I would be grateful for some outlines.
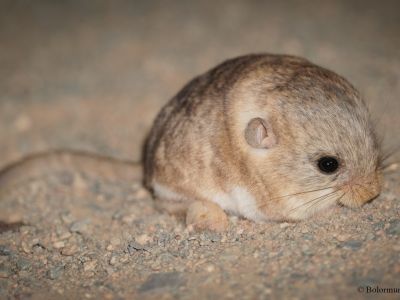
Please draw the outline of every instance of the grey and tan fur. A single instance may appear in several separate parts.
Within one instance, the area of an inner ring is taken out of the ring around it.
[[[380,148],[365,104],[356,90],[348,81],[336,74],[298,57],[279,55],[249,55],[229,60],[189,82],[161,111],[155,121],[144,148],[144,180],[147,187],[153,191],[159,207],[173,213],[186,213],[186,222],[199,228],[224,229],[227,224],[226,212],[234,213],[255,221],[270,220],[296,220],[303,219],[336,203],[352,207],[358,207],[377,196],[381,188]],[[131,180],[136,180],[141,176],[140,166],[133,163],[81,152],[75,152],[69,150],[35,154],[9,165],[0,172],[0,196],[23,178],[37,176],[49,169],[81,169],[94,175]],[[339,163],[339,169],[331,174],[322,173],[317,167],[319,159],[324,156],[336,157]]]
[[[381,179],[379,168],[379,144],[373,129],[368,110],[360,95],[350,83],[338,75],[298,57],[278,55],[248,55],[227,61],[189,82],[161,111],[156,119],[145,148],[144,167],[146,185],[154,192],[160,206],[172,212],[185,212],[195,201],[218,204],[221,208],[254,220],[293,220],[302,219],[336,203],[357,208],[380,193]],[[339,171],[331,175],[322,174],[316,166],[318,158],[324,155],[336,156],[340,163]]]

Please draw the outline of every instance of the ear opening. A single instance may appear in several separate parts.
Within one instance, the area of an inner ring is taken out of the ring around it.
[[[244,133],[246,141],[251,147],[259,149],[269,149],[275,146],[277,142],[276,137],[270,125],[265,119],[259,118],[254,118],[249,121]]]

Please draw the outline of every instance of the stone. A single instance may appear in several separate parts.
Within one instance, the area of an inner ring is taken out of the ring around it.
[[[12,252],[8,247],[4,245],[0,245],[0,256],[9,256],[13,253]]]
[[[400,235],[400,220],[393,220],[395,221],[391,221],[389,226],[385,231],[387,235]]]
[[[21,258],[17,259],[16,263],[18,270],[23,271],[23,270],[27,270],[31,268],[31,262],[24,258]]]
[[[52,280],[58,279],[64,272],[65,267],[62,264],[61,266],[57,266],[50,269],[47,273],[47,277]]]
[[[167,272],[165,273],[159,273],[151,274],[144,283],[143,283],[139,289],[140,292],[145,292],[154,290],[165,289],[176,289],[181,286],[185,284],[186,280],[184,278],[182,273],[176,272]]]
[[[66,246],[66,247],[62,249],[61,254],[65,256],[72,256],[78,252],[79,251],[79,247],[77,245],[73,244],[74,245]]]
[[[349,240],[343,243],[342,244],[343,248],[351,249],[352,250],[356,250],[360,249],[362,245],[362,241],[356,240]]]
[[[87,226],[90,222],[90,220],[88,219],[84,219],[79,221],[73,222],[69,228],[71,232],[82,233],[86,231],[87,227]]]
[[[12,271],[10,267],[3,264],[0,264],[0,278],[7,278],[11,276],[13,272]]]

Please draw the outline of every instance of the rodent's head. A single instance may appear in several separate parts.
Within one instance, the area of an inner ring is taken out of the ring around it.
[[[242,135],[247,147],[247,156],[264,181],[269,193],[264,214],[290,220],[302,219],[335,203],[351,207],[359,207],[377,196],[381,188],[381,176],[379,166],[379,146],[366,105],[352,85],[343,78],[332,72],[308,63],[288,67],[286,79],[281,76],[279,81],[271,83],[271,76],[267,73],[266,87],[253,92],[257,104],[248,112],[241,115],[241,119],[247,118],[245,129]]]

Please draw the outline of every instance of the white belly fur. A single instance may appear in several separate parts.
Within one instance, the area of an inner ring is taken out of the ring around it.
[[[237,186],[232,188],[229,193],[218,193],[210,197],[212,201],[216,203],[225,210],[235,214],[257,222],[264,221],[266,220],[266,216],[258,209],[256,202],[253,196],[245,189]]]
[[[241,187],[236,186],[231,189],[228,193],[217,192],[213,192],[209,191],[201,193],[205,199],[208,199],[219,205],[224,210],[251,220],[258,222],[266,220],[266,216],[258,209],[256,202],[253,196],[245,189]],[[174,201],[181,201],[188,197],[172,191],[169,187],[160,184],[154,181],[153,187],[156,197],[167,200]]]

